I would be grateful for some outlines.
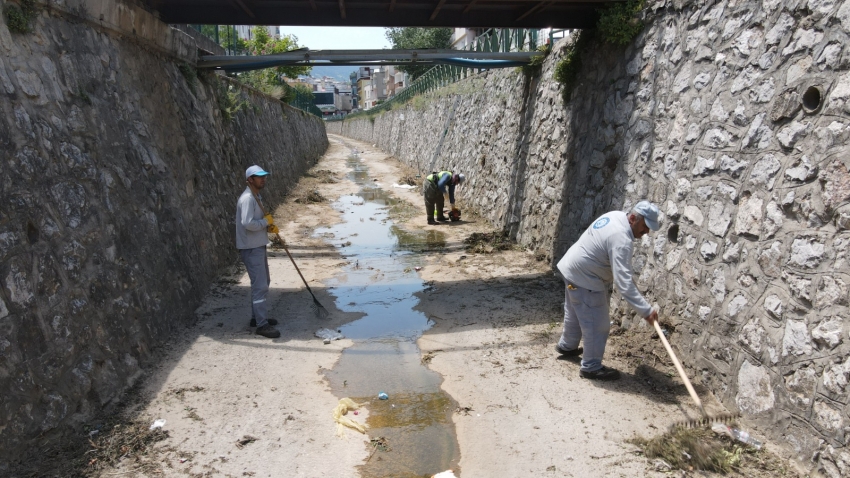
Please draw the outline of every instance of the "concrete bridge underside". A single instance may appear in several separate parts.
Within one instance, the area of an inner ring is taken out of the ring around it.
[[[467,27],[534,28],[588,28],[594,25],[598,16],[598,9],[617,1],[607,0],[146,0],[148,4],[166,23],[327,26]]]

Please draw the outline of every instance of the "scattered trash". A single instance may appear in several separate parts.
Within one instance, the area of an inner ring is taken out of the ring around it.
[[[395,183],[391,186],[395,188],[408,189],[412,189],[416,187],[415,185],[399,184]]]
[[[335,331],[331,329],[326,328],[322,328],[317,331],[314,335],[319,338],[324,339],[326,344],[333,340],[339,340],[345,338],[339,331]]]
[[[738,441],[749,445],[758,450],[762,448],[762,443],[754,438],[746,431],[730,427],[722,423],[713,423],[711,429],[716,433],[725,435]]]
[[[156,419],[150,427],[150,430],[154,430],[158,428],[162,428],[166,423],[166,419]]]
[[[389,446],[388,441],[385,437],[381,436],[381,437],[371,439],[370,443],[373,449],[366,461],[368,462],[377,450],[382,450],[380,451],[387,452],[392,450]]]
[[[384,392],[380,392],[378,395],[378,398],[382,400],[386,400],[388,399],[388,395]]]
[[[443,472],[438,473],[432,476],[431,478],[456,478],[456,475],[452,472],[454,471],[450,469]]]
[[[345,416],[349,410],[357,410],[361,405],[346,397],[339,400],[338,404],[333,411],[334,420],[338,423],[337,436],[344,436],[343,426],[348,427],[356,430],[365,435],[367,425],[356,422]]]
[[[181,458],[179,461],[181,464],[186,462],[187,460],[187,458]]]
[[[242,448],[246,445],[258,440],[258,438],[248,435],[244,435],[242,439],[238,440],[237,441],[236,446],[241,449]]]
[[[417,271],[421,271],[422,267],[416,266],[418,267],[413,268]]]

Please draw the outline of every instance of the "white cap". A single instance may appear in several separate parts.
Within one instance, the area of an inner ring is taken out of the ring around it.
[[[253,165],[246,169],[246,180],[252,176],[264,176],[270,174],[257,165]]]
[[[464,183],[465,179],[465,175],[461,173],[459,173],[458,175],[457,173],[458,184],[460,184]]]
[[[635,205],[632,209],[633,212],[640,215],[644,218],[646,224],[651,230],[655,231],[659,230],[659,225],[658,221],[659,217],[659,210],[656,205],[646,200],[642,200]]]

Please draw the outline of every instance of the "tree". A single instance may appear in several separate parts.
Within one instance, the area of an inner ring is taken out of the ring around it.
[[[246,44],[251,55],[263,55],[278,54],[299,49],[297,37],[293,35],[284,35],[279,38],[273,38],[265,27],[257,26],[251,29],[253,39],[247,41]],[[278,77],[278,75],[296,79],[299,75],[308,75],[312,67],[306,66],[279,66],[272,69],[260,70],[271,76]]]
[[[386,28],[385,31],[386,38],[392,43],[392,49],[447,49],[451,48],[451,43],[452,29],[448,28],[427,28],[405,27],[397,27],[395,28]],[[433,66],[431,65],[402,65],[397,67],[399,70],[409,74],[412,80],[417,78],[423,74]]]

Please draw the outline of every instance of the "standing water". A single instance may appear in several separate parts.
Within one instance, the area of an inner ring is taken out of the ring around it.
[[[373,441],[374,452],[360,470],[364,477],[426,477],[449,468],[457,469],[459,451],[451,418],[456,406],[452,399],[440,389],[442,377],[423,366],[415,340],[434,324],[420,312],[413,310],[419,301],[414,295],[426,287],[414,269],[422,264],[421,257],[414,252],[444,249],[446,235],[437,231],[404,231],[394,225],[388,216],[390,207],[406,204],[392,198],[369,178],[368,170],[355,150],[347,162],[351,170],[349,177],[362,187],[359,194],[341,197],[334,207],[343,212],[343,222],[333,227],[319,229],[315,232],[337,246],[349,262],[343,273],[325,283],[336,297],[336,305],[340,310],[363,313],[363,317],[340,328],[343,335],[354,341],[354,345],[344,350],[338,364],[326,375],[338,397],[349,397],[359,403],[368,402],[368,435]],[[387,393],[389,399],[378,400],[379,392]]]

